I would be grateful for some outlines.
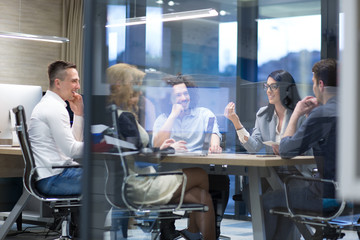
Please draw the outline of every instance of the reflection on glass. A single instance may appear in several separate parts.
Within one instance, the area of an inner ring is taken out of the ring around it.
[[[228,76],[229,75],[236,75],[237,50],[237,46],[238,42],[237,35],[238,35],[237,30],[237,22],[228,22],[224,23],[220,23],[219,26],[219,73],[223,73]]]
[[[106,28],[107,34],[107,38],[108,54],[109,66],[119,62],[119,57],[121,60],[121,55],[125,53],[126,26],[119,26],[112,28]],[[116,24],[124,22],[126,17],[126,7],[122,5],[108,5],[107,24]]]
[[[321,19],[320,15],[315,15],[311,16],[305,16],[281,18],[258,20],[258,63],[260,67],[263,64],[272,60],[278,60],[286,56],[291,53],[296,53],[305,50],[310,52],[315,51],[320,51],[321,31]]]
[[[313,94],[311,86],[312,80],[312,74],[310,70],[314,63],[320,59],[321,35],[321,15],[307,15],[309,16],[288,17],[284,18],[264,19],[258,20],[258,67],[259,65],[258,78],[260,82],[265,80],[269,72],[279,69],[283,69],[292,74],[298,86],[300,95],[302,97]],[[264,96],[259,93],[260,102],[265,102]]]

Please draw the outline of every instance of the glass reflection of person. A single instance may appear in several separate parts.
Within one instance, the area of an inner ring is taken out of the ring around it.
[[[153,145],[158,148],[165,140],[169,138],[179,142],[183,141],[183,150],[191,152],[202,149],[209,118],[214,116],[215,122],[211,137],[209,153],[221,153],[222,149],[220,145],[221,136],[217,122],[214,113],[208,109],[203,107],[196,107],[197,101],[196,86],[190,76],[179,74],[176,76],[170,76],[163,79],[167,85],[171,87],[171,100],[166,101],[167,107],[167,112],[160,114],[155,121],[153,131]],[[213,197],[213,201],[217,210],[216,215],[216,233],[218,238],[220,234],[220,224],[227,205],[229,192],[229,177],[226,175],[220,175],[210,174],[209,177],[210,192]],[[196,229],[187,228],[180,233],[188,236],[192,234],[196,239]],[[173,223],[163,221],[161,228],[162,232],[166,229],[174,229]]]
[[[201,107],[195,107],[197,95],[193,94],[196,88],[195,84],[191,81],[189,76],[185,76],[179,73],[178,76],[165,78],[167,84],[172,87],[172,93],[171,100],[167,104],[171,105],[169,113],[164,113],[157,117],[154,124],[153,133],[154,131],[153,142],[154,147],[159,147],[165,140],[170,138],[176,141],[182,140],[186,142],[186,146],[184,148],[189,151],[201,150],[203,145],[205,134],[203,134],[206,129],[209,117],[216,117],[209,109]],[[219,153],[223,150],[220,146],[221,136],[216,119],[215,122],[211,139],[209,151],[213,153]]]
[[[107,78],[110,85],[110,95],[109,99],[111,103],[115,103],[121,110],[118,110],[119,135],[135,144],[139,149],[148,145],[149,141],[149,137],[144,128],[138,122],[135,112],[138,101],[136,100],[138,95],[134,88],[141,85],[145,74],[134,66],[122,63],[111,66],[107,70]],[[210,211],[204,212],[194,212],[190,213],[190,220],[191,227],[199,230],[205,239],[215,239],[214,224],[214,211],[211,198],[209,191],[208,177],[206,172],[199,168],[188,168],[182,170],[187,177],[187,181],[184,200],[184,203],[199,203],[207,205]],[[130,193],[133,201],[138,203],[153,204],[158,204],[175,203],[179,202],[183,182],[181,176],[177,175],[161,176],[152,179],[147,178],[141,180],[129,179]],[[134,167],[133,171],[140,173],[146,173],[155,171],[154,167],[149,166],[142,168]],[[160,149],[168,147],[175,142],[166,140],[159,146]]]
[[[255,126],[251,135],[249,133],[243,126],[238,115],[235,112],[235,104],[231,101],[225,108],[224,114],[233,124],[237,132],[238,138],[246,150],[250,153],[258,153],[264,146],[263,142],[270,141],[280,143],[280,140],[286,128],[293,110],[300,98],[295,82],[291,74],[283,70],[278,70],[269,74],[267,81],[264,85],[264,89],[268,97],[268,105],[259,109],[256,115],[256,119]],[[265,146],[267,154],[279,154],[278,145],[273,145],[271,146]],[[304,116],[298,120],[298,127],[304,121]]]

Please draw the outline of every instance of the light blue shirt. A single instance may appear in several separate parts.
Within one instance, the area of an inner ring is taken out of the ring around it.
[[[191,110],[189,115],[185,115],[182,119],[178,118],[174,121],[170,137],[176,141],[183,140],[187,142],[186,146],[189,151],[193,151],[202,150],[205,134],[205,130],[207,129],[208,121],[210,117],[215,117],[214,127],[212,133],[217,134],[221,140],[221,136],[216,118],[214,114],[208,108],[199,107]],[[162,127],[167,119],[167,114],[160,114],[155,121],[153,129],[153,135],[154,137]]]

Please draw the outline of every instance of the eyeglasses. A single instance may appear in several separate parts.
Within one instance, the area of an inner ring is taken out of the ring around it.
[[[265,84],[264,82],[263,87],[265,91],[267,91],[269,87],[271,91],[277,90],[279,87],[280,86],[276,83],[275,83],[268,85],[266,82]]]

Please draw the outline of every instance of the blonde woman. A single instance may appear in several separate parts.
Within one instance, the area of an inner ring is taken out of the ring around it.
[[[118,123],[119,135],[126,140],[134,143],[137,148],[147,147],[149,143],[149,137],[146,131],[138,122],[137,107],[139,96],[139,92],[136,88],[142,85],[142,80],[146,74],[134,66],[127,64],[122,63],[111,66],[107,70],[107,78],[110,85],[110,92],[109,101],[117,105],[122,110],[118,110]],[[189,223],[194,225],[190,227],[197,229],[202,233],[203,239],[215,239],[215,225],[213,204],[209,192],[208,175],[203,169],[197,168],[181,169],[187,177],[187,181],[184,200],[185,203],[199,203],[207,205],[210,211],[204,212],[195,212],[191,213]],[[182,185],[182,177],[174,175],[172,176],[159,176],[152,180],[146,179],[141,181],[133,179],[130,183],[129,195],[135,203],[155,204],[178,203],[180,197]],[[161,149],[171,146],[175,148],[181,147],[185,144],[168,138],[160,148]],[[140,173],[144,172],[155,171],[152,165],[144,168],[137,168],[134,164],[132,171]]]

